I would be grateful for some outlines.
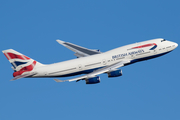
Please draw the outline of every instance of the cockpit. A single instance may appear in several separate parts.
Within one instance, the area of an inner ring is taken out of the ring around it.
[[[160,41],[162,42],[167,41],[164,39],[162,40]]]

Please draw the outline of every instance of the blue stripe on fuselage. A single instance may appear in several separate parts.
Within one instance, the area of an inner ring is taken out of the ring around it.
[[[154,50],[157,46],[156,44],[155,46],[154,46],[149,50]]]

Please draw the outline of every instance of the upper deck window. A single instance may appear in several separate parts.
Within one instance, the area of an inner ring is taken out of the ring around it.
[[[164,39],[162,40],[160,41],[162,42],[167,41]]]

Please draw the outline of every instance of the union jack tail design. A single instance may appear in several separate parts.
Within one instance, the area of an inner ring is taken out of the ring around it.
[[[42,66],[44,65],[40,63],[20,53],[12,49],[10,49],[2,51],[6,57],[12,65],[12,69],[14,70],[13,76],[15,77],[24,74],[22,73],[26,73],[32,71],[33,71],[34,68],[41,66]]]

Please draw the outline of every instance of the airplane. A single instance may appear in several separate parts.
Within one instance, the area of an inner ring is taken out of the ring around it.
[[[75,78],[65,80],[53,79],[57,82],[74,81],[86,80],[86,84],[93,84],[100,83],[100,78],[98,75],[105,73],[110,77],[115,77],[122,76],[122,70],[118,68],[138,62],[158,57],[166,54],[174,50],[178,45],[177,43],[166,40],[162,38],[157,38],[159,39],[154,39],[146,41],[136,43],[116,48],[106,52],[101,52],[100,50],[88,49],[84,47],[79,46],[72,43],[59,40],[55,40],[60,44],[75,52],[76,59],[74,59],[57,63],[49,64],[43,64],[32,59],[12,49],[2,51],[12,65],[12,69],[14,70],[13,76],[14,78],[10,81],[16,80],[22,78],[58,77],[67,77],[77,75],[86,74]]]

